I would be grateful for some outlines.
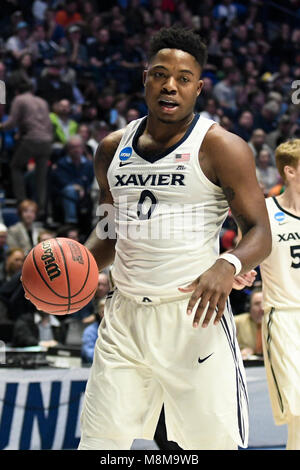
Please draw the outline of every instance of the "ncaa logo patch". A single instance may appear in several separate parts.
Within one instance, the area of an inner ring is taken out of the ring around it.
[[[122,149],[119,155],[119,159],[123,162],[128,160],[131,157],[132,153],[132,149],[131,147],[127,147],[123,149]]]
[[[274,217],[276,221],[281,222],[285,219],[285,215],[284,212],[280,211],[280,212],[275,213]]]

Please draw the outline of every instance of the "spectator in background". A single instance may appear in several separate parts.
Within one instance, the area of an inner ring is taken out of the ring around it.
[[[222,107],[224,111],[226,111],[231,114],[235,114],[237,110],[237,105],[236,101],[237,91],[236,87],[240,79],[240,72],[236,67],[227,71],[225,78],[218,83],[214,86],[213,93],[214,97],[218,100],[220,107]]]
[[[119,89],[121,93],[131,93],[140,90],[142,85],[141,75],[142,77],[142,71],[145,67],[146,60],[143,51],[138,46],[138,40],[137,35],[127,35],[124,40],[122,47],[120,49],[121,55],[113,77],[119,81]]]
[[[82,35],[81,31],[81,27],[77,25],[71,25],[67,31],[67,38],[64,42],[64,46],[65,46],[70,64],[77,70],[81,70],[87,66],[88,59],[87,50],[86,46],[81,42]]]
[[[53,126],[54,132],[54,142],[53,142],[55,149],[61,150],[67,143],[70,137],[76,134],[78,129],[78,125],[76,121],[71,118],[71,112],[72,110],[70,101],[66,99],[62,99],[54,105],[53,110],[50,114],[50,119]]]
[[[229,229],[228,230],[224,230],[224,231],[220,238],[220,252],[225,252],[234,249],[236,245],[237,234],[235,230]]]
[[[26,254],[36,245],[38,241],[39,229],[35,223],[37,217],[38,211],[38,206],[35,201],[29,200],[23,200],[18,207],[18,213],[20,221],[13,225],[8,228],[7,239],[7,244],[10,249],[18,247],[22,248]]]
[[[13,347],[23,347],[36,346],[38,345],[47,348],[53,347],[59,344],[64,344],[65,338],[65,325],[59,321],[55,315],[51,315],[41,311],[34,312],[20,314],[16,320],[14,325],[12,343]]]
[[[53,41],[48,39],[46,35],[46,31],[43,24],[37,24],[34,28],[33,32],[30,38],[31,49],[33,50],[35,58],[34,62],[35,68],[35,73],[37,77],[40,75],[44,67],[51,63],[54,58],[55,52],[56,54],[57,44]]]
[[[200,115],[206,118],[211,119],[219,123],[220,121],[220,117],[218,113],[218,107],[216,99],[212,98],[209,98],[205,104],[204,109],[201,113],[200,111]]]
[[[33,58],[32,54],[28,52],[23,52],[18,59],[17,68],[9,76],[6,81],[7,87],[11,88],[10,89],[10,93],[13,94],[18,87],[19,84],[25,82],[32,83],[33,89],[37,88],[36,87],[36,80],[33,73]]]
[[[250,140],[254,127],[254,121],[252,113],[249,111],[243,111],[240,116],[237,123],[234,127],[234,133],[238,135],[247,142]]]
[[[127,124],[131,122],[140,118],[141,117],[140,114],[139,110],[138,110],[134,108],[129,108],[126,114],[126,120]]]
[[[60,76],[61,65],[57,61],[53,60],[47,67],[46,71],[39,78],[37,82],[37,94],[47,101],[50,107],[52,108],[53,104],[63,99],[66,99],[73,103],[74,99],[74,95],[72,85],[63,81]]]
[[[273,166],[271,160],[271,155],[269,151],[265,149],[261,149],[258,154],[256,166],[256,170],[257,178],[260,184],[263,189],[265,196],[267,196],[272,187],[273,187],[279,182],[280,176],[276,167]]]
[[[6,276],[5,275],[5,264],[6,256],[8,251],[7,240],[7,228],[5,224],[1,223],[0,224],[0,286],[4,281]]]
[[[83,154],[83,142],[80,136],[76,135],[70,137],[67,144],[67,155],[58,160],[57,165],[53,170],[52,175],[52,180],[58,192],[56,196],[61,197],[64,211],[64,223],[78,224],[78,207],[83,199],[89,197],[89,192],[94,179],[93,162],[86,159]]]
[[[53,135],[51,122],[49,116],[49,108],[47,102],[41,98],[33,94],[32,83],[25,82],[18,85],[17,95],[12,102],[9,118],[4,123],[0,123],[0,129],[5,130],[17,127],[20,135],[20,141],[11,161],[11,169],[13,192],[18,203],[26,198],[26,190],[24,176],[27,164],[30,158],[34,158],[35,162],[35,177],[37,201],[40,212],[39,217],[43,219],[46,209],[47,167],[51,154],[51,146]]]
[[[78,135],[81,136],[83,143],[84,148],[83,153],[85,157],[89,160],[93,160],[93,148],[88,143],[91,137],[91,132],[90,128],[87,124],[83,123],[81,123],[78,127]]]
[[[224,115],[222,115],[220,119],[220,125],[228,131],[231,132],[233,132],[233,129],[234,125],[232,121],[228,116]]]
[[[46,229],[41,229],[39,232],[38,239],[38,243],[39,243],[46,240],[53,238],[56,236],[56,233],[52,231],[45,228]]]
[[[277,124],[276,119],[278,115],[280,107],[277,101],[273,100],[268,102],[264,105],[260,111],[258,111],[254,117],[254,127],[263,129],[267,134],[271,132],[276,129]]]
[[[53,58],[59,69],[59,75],[62,82],[67,83],[67,84],[72,86],[73,88],[77,86],[77,74],[73,67],[72,68],[69,64],[69,56],[66,48],[62,47],[58,48],[55,53]]]
[[[15,274],[16,274],[21,271],[25,258],[25,254],[23,250],[21,248],[15,247],[16,248],[9,249],[9,250],[6,255],[5,264],[5,277],[4,281],[6,282],[11,280]]]
[[[100,272],[98,279],[98,287],[95,296],[93,300],[94,306],[94,311],[91,317],[86,317],[86,323],[90,323],[85,329],[83,333],[82,340],[82,357],[84,362],[91,363],[93,358],[93,354],[96,340],[97,338],[98,326],[104,315],[104,308],[106,296],[110,289],[109,276],[104,272]]]
[[[66,318],[65,322],[67,329],[66,343],[80,345],[84,362],[89,363],[92,357],[96,339],[97,339],[97,332],[99,324],[103,316],[105,300],[105,298],[110,288],[107,273],[101,272],[98,279],[98,288],[94,297],[84,308],[74,314],[70,318]]]
[[[44,21],[46,33],[46,37],[48,41],[52,41],[60,46],[66,34],[64,27],[57,23],[55,19],[56,13],[55,9],[48,6],[46,11],[45,12],[45,21]]]
[[[110,123],[116,130],[119,129],[123,128],[126,124],[126,114],[129,101],[129,97],[127,94],[123,93],[116,96],[110,118]]]
[[[252,151],[255,159],[256,164],[257,162],[258,155],[261,150],[266,150],[270,152],[272,165],[275,166],[275,159],[273,153],[271,149],[266,143],[266,134],[264,130],[259,128],[258,128],[253,131],[253,132],[249,141],[248,144]]]
[[[253,354],[262,356],[262,346],[261,325],[263,314],[263,303],[262,290],[259,288],[254,288],[250,296],[250,309],[249,313],[244,313],[234,316],[236,326],[237,338],[243,359],[246,359]]]
[[[237,18],[238,14],[237,6],[234,4],[232,0],[224,0],[221,2],[214,8],[213,13],[214,18],[220,22],[225,22],[226,26],[230,26],[234,21]]]
[[[78,10],[78,6],[76,1],[72,0],[67,0],[63,3],[63,7],[56,13],[55,19],[58,24],[65,28],[72,24],[82,22],[82,17]]]
[[[16,26],[15,34],[8,39],[6,43],[5,49],[11,56],[15,61],[18,61],[21,55],[26,52],[31,52],[30,48],[29,37],[28,23],[24,21],[20,21]]]
[[[12,337],[13,326],[17,318],[22,314],[36,311],[36,309],[32,303],[25,298],[25,294],[21,279],[21,272],[25,256],[21,249],[15,249],[8,253],[7,266],[8,274],[6,279],[0,287],[0,323],[11,324],[10,333],[10,342]]]
[[[57,229],[57,237],[63,237],[72,239],[79,242],[81,241],[80,238],[79,228],[76,226],[72,224],[67,224],[62,226]]]
[[[98,331],[99,325],[104,315],[104,311],[105,299],[101,299],[98,304],[98,311],[95,315],[95,321],[90,324],[84,329],[82,337],[81,355],[83,363],[87,364],[91,364],[93,361],[94,351],[96,342],[98,335]]]
[[[111,131],[111,129],[109,125],[108,125],[106,121],[95,121],[91,126],[91,137],[88,141],[88,145],[93,149],[93,155],[95,155],[96,149],[97,151],[98,146],[104,137],[108,135]]]
[[[111,120],[113,117],[112,109],[114,102],[115,99],[113,90],[111,88],[107,87],[107,88],[103,89],[101,93],[98,97],[97,100],[97,115],[98,119],[103,120],[110,124],[111,124]]]
[[[111,44],[111,39],[109,29],[105,27],[100,27],[96,35],[96,41],[91,44],[88,48],[88,52],[89,64],[93,73],[93,75],[99,89],[103,88],[107,80],[110,76],[111,67],[115,61],[120,59],[121,55]]]
[[[32,13],[34,18],[36,22],[43,22],[45,19],[45,14],[47,9],[48,3],[47,1],[39,0],[34,0],[33,2],[32,9]]]
[[[269,133],[266,137],[266,143],[272,150],[273,151],[282,143],[288,140],[292,137],[291,132],[292,134],[293,125],[292,121],[289,115],[285,114],[279,118],[277,127],[274,131]]]
[[[13,129],[3,130],[2,128],[2,133],[1,131],[2,137],[1,159],[3,162],[4,156],[4,152],[10,156],[12,152],[15,145],[15,136],[17,132],[17,128],[11,128]],[[0,123],[4,123],[8,120],[9,116],[6,112],[6,105],[4,104],[0,104]]]

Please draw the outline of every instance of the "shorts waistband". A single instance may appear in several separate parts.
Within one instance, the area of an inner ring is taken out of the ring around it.
[[[126,293],[125,293],[117,288],[116,287],[114,291],[118,291],[121,295],[140,304],[146,305],[166,303],[188,299],[191,295],[191,293],[186,294],[178,296],[173,296],[168,298],[155,296],[150,296],[134,295]]]

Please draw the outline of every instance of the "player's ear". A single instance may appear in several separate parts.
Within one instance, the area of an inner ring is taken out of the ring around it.
[[[197,92],[197,96],[199,96],[202,90],[204,85],[204,81],[200,79],[199,79],[198,83]]]

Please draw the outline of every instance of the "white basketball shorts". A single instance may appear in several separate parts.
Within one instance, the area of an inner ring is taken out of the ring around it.
[[[287,310],[283,312],[273,308],[265,311],[262,324],[264,360],[270,397],[274,420],[277,425],[288,423],[291,416],[300,416],[300,370],[299,366],[300,362],[300,311]]]
[[[168,440],[176,441],[182,449],[189,450],[227,449],[228,439],[234,444],[232,448],[247,447],[248,435],[248,400],[244,369],[235,334],[235,327],[229,303],[221,321],[215,326],[212,320],[207,328],[201,328],[202,317],[198,328],[193,328],[193,315],[186,315],[188,298],[170,301],[156,299],[130,298],[123,295],[116,289],[106,302],[104,317],[99,328],[99,334],[94,353],[94,359],[86,389],[81,419],[81,441],[78,449],[90,448],[99,449],[104,439],[118,440],[131,439],[153,439],[161,410],[164,405]]]

